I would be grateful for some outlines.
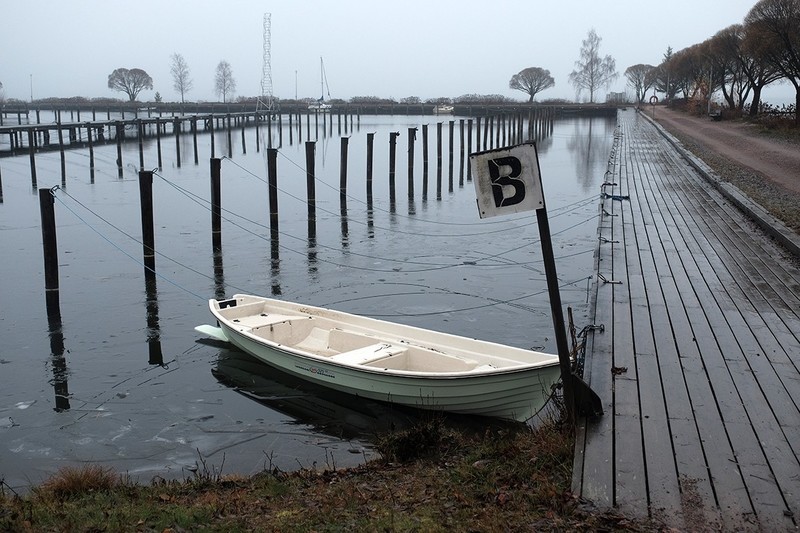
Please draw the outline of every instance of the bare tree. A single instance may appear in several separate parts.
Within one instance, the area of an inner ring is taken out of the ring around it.
[[[227,61],[223,60],[217,65],[216,71],[215,86],[217,95],[222,96],[223,103],[227,101],[227,97],[235,92],[236,87],[236,83],[233,77],[231,65]]]
[[[618,77],[615,61],[610,55],[600,58],[600,43],[601,39],[592,28],[588,34],[587,39],[583,40],[579,59],[575,63],[576,69],[570,73],[569,78],[571,84],[575,87],[577,94],[584,90],[589,90],[589,101],[593,103],[596,92],[602,88],[607,86]]]
[[[800,0],[760,0],[753,7],[745,18],[745,25],[758,34],[763,46],[762,51],[764,55],[775,67],[795,88],[795,124],[800,125]]]
[[[171,69],[171,73],[173,77],[173,88],[181,95],[181,103],[185,103],[185,94],[193,88],[193,81],[190,76],[190,71],[188,65],[182,55],[178,53],[174,53],[171,57],[172,61]]]
[[[740,45],[740,56],[745,74],[749,78],[753,91],[749,112],[750,116],[755,116],[759,112],[762,91],[765,86],[781,78],[782,74],[769,59],[769,40],[762,39],[757,28],[746,24],[743,28],[743,36]]]
[[[543,69],[539,67],[529,67],[512,76],[509,82],[509,88],[523,92],[529,95],[529,102],[533,102],[536,94],[555,85],[554,79],[550,74],[549,70]]]
[[[127,94],[131,102],[135,100],[140,92],[145,89],[153,90],[153,80],[145,71],[137,68],[132,69],[118,68],[111,73],[108,77],[108,88],[118,91],[123,92]]]
[[[628,85],[634,90],[637,102],[643,102],[647,91],[654,85],[655,79],[656,67],[645,64],[637,64],[627,68],[624,74],[628,81]]]

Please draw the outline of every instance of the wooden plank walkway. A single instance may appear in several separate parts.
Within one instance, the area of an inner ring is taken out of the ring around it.
[[[604,402],[604,416],[578,422],[572,490],[600,507],[615,507],[632,516],[654,518],[680,530],[793,531],[800,523],[800,272],[796,258],[790,256],[727,200],[682,157],[650,121],[632,111],[621,111],[609,171],[605,192],[629,199],[605,198],[598,236],[595,324],[604,324],[606,329],[588,335],[585,376]]]

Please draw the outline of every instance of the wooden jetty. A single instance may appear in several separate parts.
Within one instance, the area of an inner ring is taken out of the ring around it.
[[[616,507],[628,515],[653,518],[679,530],[778,531],[795,530],[800,522],[800,270],[795,258],[758,227],[708,180],[701,161],[694,168],[653,122],[634,111],[622,111],[607,180],[599,229],[594,324],[606,326],[588,334],[584,376],[604,401],[604,416],[578,423],[572,491],[600,507]],[[775,223],[783,236],[796,243],[797,237]]]

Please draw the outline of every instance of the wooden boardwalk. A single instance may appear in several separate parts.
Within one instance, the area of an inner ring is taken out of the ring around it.
[[[595,322],[606,328],[588,335],[585,376],[604,402],[604,416],[578,422],[573,491],[601,507],[615,506],[628,515],[653,518],[681,530],[795,530],[800,524],[800,271],[797,262],[726,199],[686,161],[650,121],[630,110],[621,112],[607,181],[618,185],[604,187],[606,193],[630,198],[605,198],[599,230]]]

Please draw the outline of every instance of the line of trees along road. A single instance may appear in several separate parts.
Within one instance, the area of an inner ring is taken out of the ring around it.
[[[783,79],[795,87],[794,124],[800,124],[797,111],[800,106],[800,0],[760,0],[751,9],[741,24],[735,24],[721,30],[707,40],[675,52],[669,47],[660,65],[656,66],[642,64],[630,66],[625,72],[629,86],[633,88],[640,103],[650,88],[663,93],[670,99],[680,96],[687,99],[708,100],[712,93],[721,91],[727,108],[742,113],[750,98],[749,115],[757,115],[761,106],[761,91],[769,84]]]

